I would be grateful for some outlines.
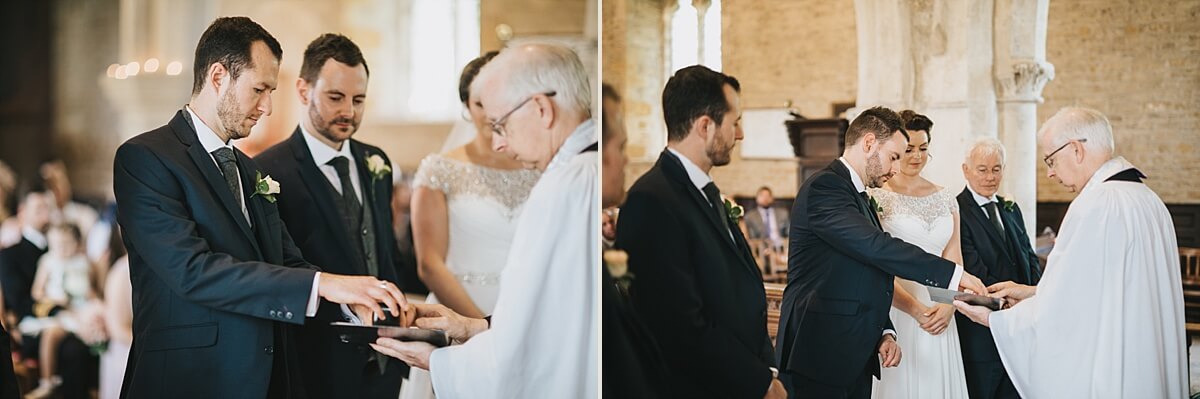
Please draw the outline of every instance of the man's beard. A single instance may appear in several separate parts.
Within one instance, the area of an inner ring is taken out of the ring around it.
[[[231,85],[219,101],[217,112],[223,127],[230,140],[240,139],[249,136],[251,127],[244,127],[243,123],[248,116],[240,112],[241,105],[237,99],[233,94],[236,89],[236,86]]]
[[[713,166],[723,166],[730,163],[733,146],[723,139],[719,132],[716,132],[711,145],[706,147],[705,152]]]
[[[890,175],[884,174],[882,164],[878,156],[879,154],[877,149],[877,151],[867,156],[866,169],[867,180],[866,185],[870,188],[880,188],[887,179],[884,178],[885,176],[890,177]]]
[[[331,121],[326,122],[319,112],[315,103],[310,103],[308,110],[309,117],[318,134],[335,143],[340,143],[348,139],[357,131],[358,123],[350,118],[337,118]],[[337,123],[346,123],[350,125],[350,129],[345,133],[345,137],[339,137],[332,127]]]

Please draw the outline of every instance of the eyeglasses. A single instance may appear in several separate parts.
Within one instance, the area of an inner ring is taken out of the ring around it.
[[[1049,168],[1055,168],[1055,163],[1052,158],[1059,152],[1064,149],[1074,141],[1081,143],[1086,143],[1088,139],[1084,138],[1069,140],[1057,149],[1045,157],[1044,157],[1043,161],[1047,166]]]
[[[539,95],[543,95],[547,97],[552,97],[556,95],[556,91],[546,91],[548,92],[537,93],[528,97],[516,106],[494,122],[491,123],[491,128],[493,133],[501,137],[506,137],[505,125],[510,115],[511,115],[537,96]]]

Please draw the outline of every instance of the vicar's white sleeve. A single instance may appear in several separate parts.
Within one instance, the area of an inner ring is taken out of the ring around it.
[[[438,398],[594,398],[597,394],[598,297],[596,289],[598,274],[595,270],[599,243],[598,162],[593,152],[577,156],[568,165],[548,170],[532,191],[517,226],[507,264],[502,272],[500,292],[492,317],[491,328],[461,345],[435,350],[430,360],[432,382]]]

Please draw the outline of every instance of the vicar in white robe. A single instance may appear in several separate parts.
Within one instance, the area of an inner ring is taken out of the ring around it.
[[[956,301],[957,308],[979,324],[990,325],[1002,361],[1022,398],[1179,398],[1188,397],[1183,302],[1176,236],[1170,215],[1158,195],[1140,181],[1146,177],[1122,157],[1115,157],[1111,127],[1106,117],[1093,109],[1065,108],[1044,123],[1038,138],[1049,176],[1079,194],[1068,209],[1041,282],[1036,288],[1003,281],[988,289],[1014,306],[997,312]]]
[[[438,398],[595,398],[598,390],[598,274],[594,265],[599,260],[599,171],[596,128],[590,113],[591,93],[587,75],[576,54],[566,47],[548,44],[528,44],[506,49],[483,68],[473,84],[493,125],[494,148],[545,172],[529,196],[518,222],[506,267],[502,270],[500,294],[493,313],[488,320],[465,318],[440,305],[418,305],[416,326],[445,329],[454,340],[467,342],[438,349],[422,342],[402,342],[382,337],[373,348],[429,371]]]

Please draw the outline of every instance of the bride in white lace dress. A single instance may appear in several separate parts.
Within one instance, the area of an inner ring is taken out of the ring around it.
[[[884,368],[872,391],[872,398],[967,398],[968,394],[953,306],[932,302],[925,287],[915,282],[897,278],[891,316],[902,353],[900,365],[893,368]],[[910,137],[909,145],[901,159],[900,171],[881,189],[870,189],[870,195],[879,203],[881,224],[886,232],[926,251],[962,265],[959,237],[959,217],[955,192],[938,186],[919,176],[928,160],[927,151],[932,123],[927,117],[906,110],[901,114]]]
[[[463,72],[460,82],[460,98],[468,109],[476,131],[470,142],[441,154],[430,155],[423,159],[414,178],[413,213],[414,245],[418,260],[418,275],[431,292],[426,303],[441,303],[462,315],[479,318],[491,314],[499,293],[499,278],[509,251],[517,218],[540,173],[525,167],[510,156],[492,151],[491,130],[477,95],[469,92],[470,84],[481,67],[496,54],[491,52],[469,63]],[[400,396],[407,399],[432,398],[433,394],[428,371],[412,368]]]

